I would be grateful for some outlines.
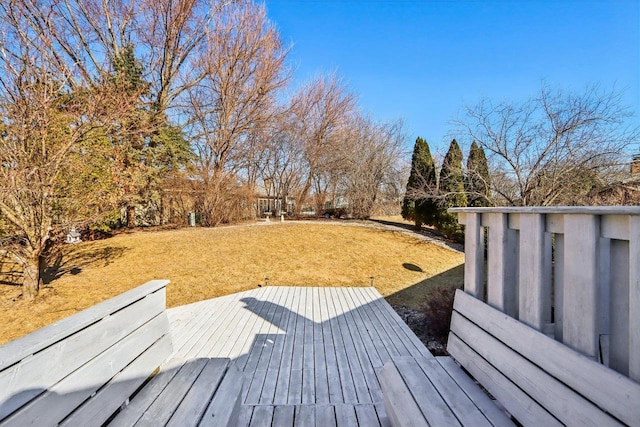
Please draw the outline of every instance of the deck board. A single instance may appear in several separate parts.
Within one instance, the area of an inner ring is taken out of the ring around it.
[[[388,425],[377,373],[391,357],[433,357],[374,288],[273,287],[260,288],[167,310],[174,344],[174,357],[189,360],[201,358],[228,358],[244,375],[243,395],[239,426],[276,425],[322,425],[351,426]]]

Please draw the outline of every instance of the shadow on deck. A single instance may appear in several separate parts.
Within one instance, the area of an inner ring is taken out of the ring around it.
[[[433,358],[426,348],[373,288],[314,288],[268,287],[202,302],[169,310],[175,346],[175,354],[188,359],[195,357],[223,357],[232,359],[236,367],[244,373],[243,408],[239,425],[249,425],[253,420],[280,417],[278,426],[285,419],[316,419],[317,425],[388,425],[378,375],[384,364],[392,358],[404,356]]]

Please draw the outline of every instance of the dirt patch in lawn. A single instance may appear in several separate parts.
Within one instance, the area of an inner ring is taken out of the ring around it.
[[[34,302],[20,300],[20,287],[0,284],[0,310],[2,314],[0,325],[0,344],[7,342],[154,279],[171,279],[167,292],[167,306],[171,307],[267,285],[304,286],[368,286],[372,284],[395,306],[418,310],[423,309],[429,293],[440,288],[461,285],[462,278],[460,266],[464,260],[463,254],[401,232],[358,226],[335,226],[330,223],[289,223],[213,228],[190,228],[162,231],[141,231],[121,234],[109,239],[65,246],[60,257],[52,261],[46,279],[48,283]]]

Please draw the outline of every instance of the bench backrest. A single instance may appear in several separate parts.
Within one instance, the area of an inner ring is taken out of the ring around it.
[[[106,421],[172,352],[168,321],[165,309],[167,280],[155,280],[0,347],[0,425],[54,425],[63,423],[72,413],[75,425],[99,425]]]
[[[626,424],[637,425],[640,420],[640,384],[575,351],[462,291],[458,289],[455,299],[447,351],[518,420],[524,425],[591,425],[596,426]]]

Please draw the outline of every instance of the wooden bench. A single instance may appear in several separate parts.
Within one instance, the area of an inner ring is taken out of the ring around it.
[[[167,281],[155,280],[0,347],[0,426],[51,425],[102,425],[111,420],[115,425],[180,424],[226,425],[234,420],[240,407],[241,374],[224,359],[171,360],[149,381],[150,377],[173,352],[165,306]]]
[[[423,358],[402,357],[386,362],[380,374],[380,379],[386,411],[392,426],[458,426],[462,425],[475,426],[510,426],[514,425],[503,409],[498,406],[450,358]]]
[[[241,406],[241,391],[243,383],[243,374],[230,364],[229,359],[209,359],[201,358],[188,360],[172,359],[140,390],[126,407],[122,409],[108,425],[113,426],[128,426],[157,425],[170,426],[234,426],[237,422]]]
[[[452,357],[440,357],[435,360],[397,359],[386,364],[381,375],[381,383],[387,412],[393,426],[452,425],[506,425],[510,421],[499,408],[503,407],[522,425],[543,426],[564,425],[589,426],[640,425],[640,384],[571,349],[460,290],[456,293],[448,345],[448,351]],[[500,403],[496,406],[457,365],[462,366]]]

